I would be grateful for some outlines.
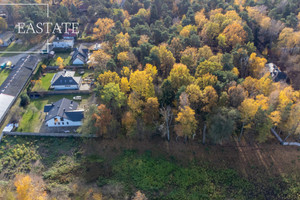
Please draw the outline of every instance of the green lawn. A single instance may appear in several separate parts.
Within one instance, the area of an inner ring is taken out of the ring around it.
[[[5,70],[1,70],[0,73],[0,84],[1,86],[4,81],[5,81],[8,76],[10,72],[10,70],[8,69],[3,69]]]
[[[71,58],[70,53],[56,53],[56,54],[55,58],[50,61],[49,66],[58,66],[57,62],[56,61],[58,57],[61,57],[64,61],[63,65],[64,63],[64,67],[65,66],[69,65],[70,63]]]
[[[44,77],[43,75],[40,80],[40,82],[37,82],[32,89],[32,91],[45,91],[49,90],[51,83],[51,81],[55,73],[46,73]]]
[[[84,73],[85,74],[81,75],[78,73],[82,70],[77,70],[75,74],[75,76],[81,76],[82,78],[83,79],[92,74],[94,74],[94,70],[90,69],[84,69],[84,71],[83,69]]]
[[[45,105],[48,104],[53,103],[63,98],[73,99],[73,97],[78,95],[53,95],[33,100],[30,103],[25,110],[25,111],[19,123],[19,127],[18,127],[17,131],[24,132],[38,132],[40,128],[44,122],[45,114],[43,111]],[[83,105],[86,105],[88,101],[89,95],[81,95],[83,100],[77,103],[80,103],[80,107],[83,107]]]
[[[18,44],[14,42],[13,42],[6,48],[1,48],[1,51],[5,51],[8,53],[4,53],[0,54],[0,58],[2,56],[17,55],[15,53],[13,54],[8,52],[11,51],[26,51],[30,49],[35,45],[33,44]]]

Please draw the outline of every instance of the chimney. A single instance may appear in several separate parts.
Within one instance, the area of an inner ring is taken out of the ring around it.
[[[73,100],[72,99],[71,104],[73,104]]]

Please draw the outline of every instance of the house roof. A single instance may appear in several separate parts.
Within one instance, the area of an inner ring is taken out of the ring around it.
[[[61,39],[57,38],[52,42],[55,43],[66,43],[73,42],[73,39]]]
[[[77,37],[77,34],[73,32],[73,30],[72,29],[68,29],[67,33],[65,33],[64,32],[63,37],[66,38],[72,37],[73,38]]]
[[[71,57],[71,62],[75,62],[73,61],[78,58],[79,59],[85,63],[87,61],[88,55],[88,49],[84,47],[81,44],[79,48],[75,48],[73,52],[71,53],[72,59]]]
[[[74,77],[75,73],[74,71],[62,70],[64,71],[57,72],[53,77],[51,81],[51,86],[66,85],[76,85],[80,84],[81,78],[82,77]]]
[[[81,121],[83,118],[83,110],[77,110],[79,104],[71,100],[64,98],[52,104],[46,105],[44,108],[44,112],[48,112],[48,113],[45,120],[47,121],[55,117],[59,117],[73,121]]]
[[[7,31],[9,32],[5,32],[1,34],[0,35],[0,39],[5,42],[6,41],[10,40],[14,35],[14,34],[15,33],[11,32]]]
[[[283,72],[273,63],[270,63],[266,64],[266,67],[267,69],[270,73],[272,77],[275,82],[284,81],[286,81],[288,77],[287,76],[284,72]]]

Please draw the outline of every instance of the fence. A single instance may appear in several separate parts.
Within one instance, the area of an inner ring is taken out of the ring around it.
[[[94,135],[84,135],[76,133],[42,133],[26,132],[3,132],[3,135],[18,136],[33,136],[50,137],[79,137],[92,138],[96,138],[99,136],[92,134]]]

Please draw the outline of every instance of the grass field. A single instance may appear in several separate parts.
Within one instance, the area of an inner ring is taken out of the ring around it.
[[[53,103],[63,98],[73,99],[74,96],[77,96],[75,95],[51,95],[53,96],[49,96],[42,98],[32,100],[25,110],[25,111],[19,123],[19,127],[18,127],[17,131],[24,132],[38,132],[43,123],[44,117],[45,119],[45,114],[43,111],[45,105],[48,104]],[[80,103],[80,107],[87,104],[87,103],[89,96],[87,95],[82,95],[82,101],[78,103]]]
[[[47,65],[52,66],[58,66],[57,62],[56,61],[58,57],[60,57],[65,61],[63,62],[64,66],[66,66],[70,64],[70,62],[71,58],[70,53],[57,53],[55,56],[55,58],[51,60],[49,64]]]
[[[75,76],[81,76],[82,78],[83,79],[92,74],[93,76],[95,74],[94,70],[90,69],[84,69],[84,74],[80,75],[79,72],[81,70],[77,70],[75,74]]]
[[[126,199],[125,197],[131,196],[138,190],[145,194],[148,199],[196,200],[209,199],[297,199],[300,190],[297,176],[290,175],[285,178],[271,174],[259,175],[258,179],[264,179],[265,183],[260,183],[254,178],[242,176],[237,169],[226,167],[221,167],[217,164],[201,160],[195,160],[185,163],[162,153],[158,155],[150,150],[142,152],[131,149],[124,149],[113,156],[109,155],[111,150],[100,141],[93,141],[104,150],[93,148],[93,151],[86,151],[92,140],[84,140],[80,138],[17,137],[5,136],[0,144],[0,179],[5,180],[13,180],[16,173],[30,173],[42,178],[47,186],[49,191],[50,199],[55,198],[66,199],[71,194],[74,199],[84,199],[84,195],[90,193],[87,191],[102,191],[105,199]],[[81,180],[78,186],[77,179]],[[187,153],[187,157],[191,155]]]
[[[3,69],[5,70],[1,70],[0,73],[0,84],[1,86],[4,81],[5,81],[8,76],[10,72],[10,70],[8,69]]]
[[[37,82],[32,89],[32,91],[45,91],[49,90],[51,83],[51,81],[55,73],[46,73],[44,77],[43,75],[40,80],[40,82]]]

